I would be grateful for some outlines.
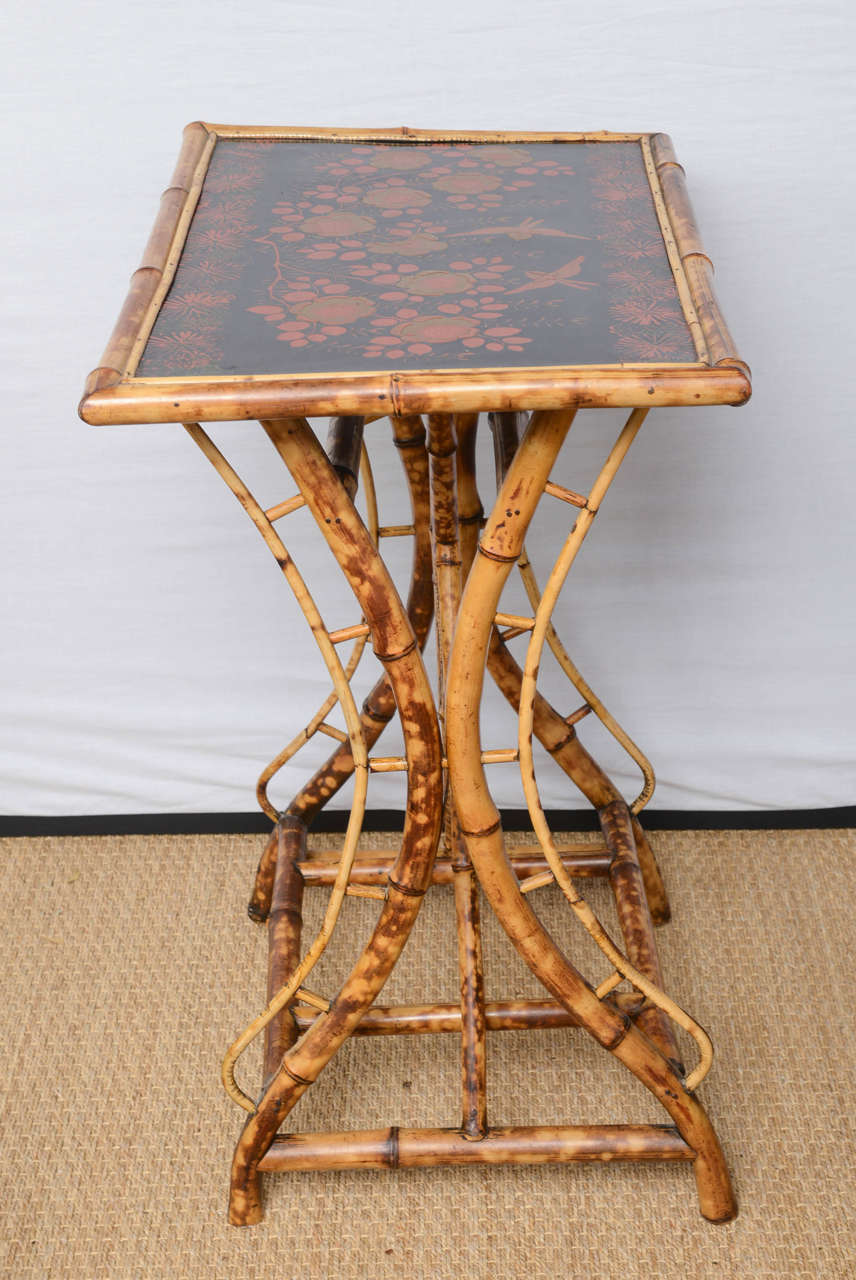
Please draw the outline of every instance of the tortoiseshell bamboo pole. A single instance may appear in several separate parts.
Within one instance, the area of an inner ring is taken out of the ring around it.
[[[266,1171],[296,1171],[418,1167],[464,1164],[511,1164],[665,1160],[670,1161],[692,1161],[695,1154],[675,1128],[663,1125],[589,1125],[585,1126],[540,1126],[492,1129],[477,1143],[468,1142],[459,1131],[447,1129],[397,1129],[290,1135],[284,1139],[274,1141],[259,1167]]]
[[[308,424],[303,419],[286,419],[262,423],[306,500],[318,526],[333,551],[371,629],[373,646],[389,677],[401,715],[408,765],[408,790],[404,832],[400,854],[388,882],[387,895],[371,937],[334,1000],[283,1058],[277,1074],[259,1101],[238,1142],[233,1161],[229,1221],[243,1226],[262,1220],[259,1164],[285,1117],[345,1040],[350,1036],[378,994],[400,954],[428,886],[439,837],[442,806],[441,746],[436,711],[414,632],[389,575],[367,531]]]
[[[626,806],[613,804],[599,811],[608,845],[613,854],[609,872],[619,923],[624,940],[626,953],[632,965],[653,982],[656,987],[663,989],[664,983],[655,941],[652,921],[629,816]],[[636,1023],[651,1039],[681,1074],[685,1074],[681,1057],[670,1021],[662,1010],[652,1006],[640,1013]]]
[[[407,1034],[461,1033],[462,1018],[460,1005],[437,1004],[404,1006],[374,1006],[366,1013],[355,1031],[354,1036],[373,1036]],[[487,1031],[569,1028],[579,1028],[581,1024],[565,1006],[554,1000],[508,1000],[485,1003],[485,1023]],[[634,992],[616,992],[610,998],[615,1006],[632,1017],[637,1016],[644,999]],[[309,1027],[318,1015],[317,1009],[296,1005],[294,1011],[295,1021],[301,1031]]]
[[[534,413],[484,530],[477,558],[465,587],[449,669],[447,711],[449,768],[465,843],[498,919],[540,982],[576,1016],[597,1042],[622,1061],[661,1102],[694,1154],[694,1168],[702,1213],[712,1221],[726,1221],[737,1211],[720,1145],[704,1110],[669,1063],[647,1037],[605,1000],[599,998],[546,932],[523,895],[505,855],[498,811],[489,794],[481,760],[479,717],[485,659],[501,590],[522,549],[525,533],[573,416],[572,411]]]
[[[394,856],[379,854],[355,857],[349,883],[359,885],[383,885],[394,862]],[[612,854],[607,852],[582,853],[563,855],[560,849],[563,864],[573,877],[608,876]],[[314,856],[300,862],[299,867],[306,885],[331,884],[335,877],[337,861],[323,859]],[[510,861],[515,873],[521,880],[549,871],[549,865],[541,853],[527,857],[511,856]],[[448,858],[439,858],[435,861],[431,884],[452,884],[455,876],[453,861]]]
[[[461,1062],[462,1134],[471,1141],[482,1138],[487,1128],[486,1055],[483,967],[478,888],[474,872],[460,839],[452,787],[447,787],[445,820],[447,853],[451,856],[454,879],[461,1008]],[[435,602],[441,723],[445,701],[446,671],[461,594],[461,550],[456,488],[456,435],[451,415],[428,415],[428,438],[431,534],[434,563]]]
[[[726,404],[743,405],[751,396],[751,386],[744,365],[597,365],[506,370],[387,373],[354,373],[324,382],[317,374],[274,377],[250,376],[239,381],[204,377],[117,381],[110,370],[105,384],[93,375],[78,409],[81,417],[92,425],[196,421],[245,421],[286,414],[306,414],[311,416],[368,415],[378,411],[398,416],[436,412],[472,412],[511,405],[544,411],[567,403],[587,408],[644,407]],[[127,321],[133,325],[138,305],[131,297]]]
[[[270,913],[268,919],[268,1000],[272,999],[297,968],[301,957],[300,945],[302,922],[303,880],[298,863],[305,854],[306,828],[295,819],[286,818],[277,827],[278,847]],[[278,1069],[284,1054],[297,1040],[299,1032],[292,1005],[286,1005],[265,1028],[264,1069],[264,1088]]]
[[[362,417],[352,416],[341,416],[331,419],[326,445],[327,456],[338,475],[348,496],[353,500],[357,492],[363,436],[364,421]]]

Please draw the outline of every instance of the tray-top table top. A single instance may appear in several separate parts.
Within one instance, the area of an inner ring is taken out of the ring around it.
[[[680,167],[665,134],[441,134],[409,130],[361,131],[265,130],[194,124],[185,131],[185,143],[140,269],[102,363],[88,382],[80,413],[91,422],[196,420],[334,412],[384,413],[444,409],[561,407],[572,404],[742,403],[749,395],[748,370],[736,354],[712,292],[710,263],[700,246]]]

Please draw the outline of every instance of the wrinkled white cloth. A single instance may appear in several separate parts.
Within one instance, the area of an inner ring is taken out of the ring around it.
[[[590,682],[656,764],[661,807],[727,809],[829,806],[853,803],[855,706],[853,670],[856,435],[851,420],[854,178],[848,155],[854,120],[854,22],[849,5],[630,4],[584,5],[555,0],[353,4],[260,3],[236,16],[233,4],[89,3],[74,8],[35,0],[11,17],[11,67],[3,78],[6,296],[2,313],[5,621],[0,629],[2,813],[43,814],[251,810],[255,776],[320,703],[329,685],[312,640],[274,562],[231,495],[179,426],[86,428],[74,414],[85,374],[97,364],[171,171],[184,123],[198,115],[230,122],[669,131],[684,168],[725,314],[754,373],[754,400],[745,408],[658,410],[644,427],[572,572],[557,615],[571,652]],[[270,502],[293,491],[258,427],[228,424],[212,432]],[[327,552],[295,517],[286,534],[333,627],[357,620],[353,603],[338,595]],[[592,476],[618,425],[617,415],[580,415],[556,478],[578,489]],[[370,428],[387,524],[406,518],[397,459],[382,427]],[[637,773],[588,721],[581,731],[632,796]],[[484,746],[511,745],[516,726],[498,697],[483,714]],[[287,768],[274,793],[285,801],[332,743],[326,739]],[[574,792],[548,760],[539,773],[544,805],[575,804]],[[489,775],[500,806],[523,805],[515,765],[498,766]],[[401,805],[402,778],[384,774],[371,779],[370,806]],[[548,553],[569,513],[562,507],[530,547],[543,576]],[[579,704],[545,666],[545,681],[565,714]],[[491,487],[487,452],[481,489]]]

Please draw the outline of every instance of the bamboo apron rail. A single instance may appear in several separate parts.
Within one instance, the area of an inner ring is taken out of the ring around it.
[[[80,414],[90,424],[180,422],[247,513],[279,565],[311,630],[333,687],[314,715],[261,772],[257,795],[274,828],[260,860],[248,912],[269,929],[268,1002],[227,1050],[222,1069],[223,1087],[247,1116],[233,1159],[228,1217],[238,1226],[262,1219],[261,1172],[463,1163],[661,1160],[692,1162],[702,1214],[728,1222],[737,1209],[719,1142],[696,1093],[713,1060],[709,1035],[666,994],[653,929],[669,920],[668,897],[639,816],[654,791],[654,770],[575,665],[552,622],[558,595],[630,446],[657,405],[744,404],[750,376],[724,323],[674,150],[665,134],[482,133],[257,128],[191,124],[140,267],[101,362],[87,381]],[[461,1040],[461,1124],[456,1130],[402,1128],[299,1135],[282,1128],[293,1107],[349,1036],[453,1033]],[[644,1084],[667,1112],[661,1125],[490,1126],[486,1045],[489,1030],[582,1028]],[[380,1005],[377,999],[407,940],[427,889],[452,883],[461,990],[456,1004]],[[305,507],[333,553],[353,599],[352,621],[330,629],[284,539],[289,516]],[[264,508],[202,424],[255,418],[292,481],[273,505]],[[549,829],[535,774],[533,736],[595,809],[603,837],[600,845],[558,845]],[[578,410],[624,407],[628,417],[587,494],[553,472]],[[492,992],[482,959],[479,887],[549,998],[519,999]],[[335,993],[315,991],[311,977],[350,896],[377,901],[375,924]],[[357,851],[372,774],[405,773],[407,798],[398,853]],[[544,929],[534,905],[546,885],[557,885],[607,968],[600,980],[583,976]],[[508,856],[486,770],[513,761],[519,766],[535,843]],[[564,504],[571,527],[541,588],[526,551],[525,535],[541,502]],[[382,525],[370,454],[386,437],[398,453],[411,510],[409,523]],[[629,804],[577,736],[593,715],[641,771],[640,792]],[[317,735],[332,739],[332,752],[291,801],[280,807],[270,791],[284,765]],[[321,808],[353,779],[351,810],[342,848],[307,852],[306,834]],[[483,744],[479,712],[486,673],[518,715],[517,741]],[[591,876],[606,876],[614,894],[621,939],[611,937],[579,889]],[[569,710],[554,708],[537,686],[544,648],[551,650],[576,699]],[[496,496],[485,513],[477,473],[477,433],[485,415],[493,437]],[[383,558],[387,538],[412,540],[410,588],[402,600]],[[241,1082],[240,1055],[259,1034],[264,1036],[263,1080],[255,1093]],[[327,885],[327,906],[315,937],[302,938],[304,890]],[[383,671],[360,707],[350,684],[369,644]],[[403,731],[404,755],[376,755],[378,737],[396,715]],[[532,613],[504,611],[502,590],[518,572]],[[438,681],[432,689],[422,657],[433,624],[437,635]],[[674,1027],[693,1037],[696,1060],[683,1066]],[[331,418],[323,447],[306,415]]]

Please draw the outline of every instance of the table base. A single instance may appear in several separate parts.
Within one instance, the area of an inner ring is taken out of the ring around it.
[[[380,527],[360,418],[334,418],[325,454],[305,419],[261,423],[298,486],[298,495],[264,511],[199,425],[186,427],[248,512],[292,586],[329,669],[334,690],[309,724],[261,775],[258,798],[276,823],[260,864],[248,911],[269,929],[268,1006],[233,1045],[224,1061],[224,1086],[249,1115],[233,1160],[229,1221],[244,1226],[262,1219],[260,1175],[263,1171],[413,1166],[430,1164],[664,1159],[693,1161],[701,1212],[712,1221],[729,1221],[737,1210],[719,1143],[694,1091],[711,1064],[707,1034],[664,993],[653,928],[670,916],[665,889],[637,814],[654,790],[651,767],[580,675],[552,627],[551,615],[565,577],[646,411],[634,410],[588,496],[551,481],[551,469],[575,414],[559,410],[534,413],[519,444],[523,414],[491,413],[500,494],[485,521],[475,482],[476,414],[430,414],[427,431],[416,416],[390,419],[411,495],[412,525]],[[280,1127],[291,1109],[350,1035],[413,1034],[456,1031],[461,1037],[461,1129],[392,1129],[324,1134],[280,1134]],[[661,1102],[673,1124],[491,1128],[487,1121],[486,1031],[557,1026],[581,1027],[631,1071]],[[454,885],[461,993],[459,1005],[377,1006],[376,999],[395,965],[430,884]],[[304,504],[311,510],[360,606],[361,621],[330,632],[273,524]],[[601,845],[556,846],[540,804],[531,753],[534,735],[595,808],[604,840]],[[478,883],[510,938],[552,999],[485,1001]],[[337,995],[327,1000],[305,983],[328,942],[346,895],[378,899],[378,922]],[[529,903],[534,890],[558,882],[574,914],[611,964],[610,974],[592,986],[555,945]],[[356,854],[370,773],[405,771],[409,793],[399,853]],[[508,858],[483,766],[518,760],[537,845]],[[522,541],[539,501],[545,493],[579,512],[542,594],[537,587]],[[631,807],[578,739],[575,724],[594,713],[643,770],[644,788]],[[268,800],[267,786],[284,763],[318,731],[338,740],[333,754],[284,811]],[[479,711],[485,669],[518,714],[518,745],[484,751],[480,740]],[[306,855],[306,830],[322,807],[352,777],[355,795],[343,849]],[[537,690],[538,669],[547,643],[584,703],[564,717]],[[577,880],[605,875],[612,886],[624,945],[619,949],[578,892]],[[402,603],[378,550],[381,538],[408,534],[414,538],[413,572],[407,604]],[[255,1101],[242,1092],[234,1076],[239,1054],[264,1031],[264,1085]],[[303,893],[306,885],[331,886],[323,927],[304,955],[301,942]],[[369,637],[385,672],[358,711],[348,683]],[[524,617],[499,612],[500,594],[514,565],[519,566],[534,613]],[[405,737],[404,757],[373,757],[368,754],[397,710]],[[438,710],[421,660],[433,613],[436,619],[439,663]],[[672,1025],[688,1030],[700,1048],[700,1064],[685,1074]],[[364,523],[352,502],[362,475],[369,513]],[[525,663],[518,664],[509,645],[522,634],[529,637]],[[347,732],[325,719],[339,702]],[[340,660],[338,645],[354,644],[348,662]]]

